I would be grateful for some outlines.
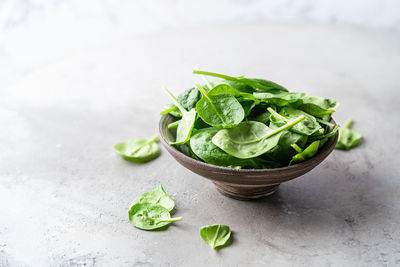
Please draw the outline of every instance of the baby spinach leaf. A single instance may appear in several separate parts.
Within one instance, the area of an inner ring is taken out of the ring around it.
[[[340,104],[335,101],[330,99],[326,99],[322,97],[316,96],[310,96],[306,95],[302,97],[302,104],[299,108],[312,115],[317,117],[322,118],[327,115],[332,114],[336,110],[339,105]]]
[[[272,114],[269,120],[273,120],[275,123],[282,124],[289,122],[288,121],[297,117],[301,115],[305,115],[305,119],[291,128],[291,131],[301,134],[306,135],[311,135],[317,132],[323,128],[319,124],[314,117],[300,110],[293,108],[289,106],[281,109],[279,114],[271,108],[266,109]]]
[[[203,240],[212,248],[214,249],[222,247],[227,244],[230,239],[231,235],[231,231],[229,226],[221,224],[216,224],[214,225],[210,225],[201,227],[200,230],[200,235]]]
[[[159,185],[158,187],[150,191],[143,194],[139,197],[135,199],[132,205],[140,203],[157,204],[162,206],[168,210],[170,213],[174,208],[175,204],[171,197],[167,195],[162,186],[163,185]]]
[[[306,148],[301,152],[296,154],[292,159],[289,164],[289,166],[293,165],[297,163],[302,162],[313,157],[317,154],[319,147],[319,145],[320,141],[318,140],[312,143]]]
[[[249,84],[249,85],[254,84],[253,88],[258,89],[264,91],[266,91],[274,89],[285,90],[287,91],[287,89],[281,85],[278,84],[274,82],[268,80],[256,78],[249,79],[245,78],[243,78],[251,81]]]
[[[257,89],[261,90],[266,91],[273,89],[278,89],[287,91],[287,89],[280,85],[271,81],[262,79],[250,78],[246,78],[242,76],[238,77],[234,77],[226,75],[210,72],[198,70],[194,70],[193,73],[196,74],[200,74],[225,79],[225,80],[234,82],[239,83],[243,85],[252,87],[253,89]]]
[[[199,85],[197,85],[200,91],[203,96],[200,101],[198,101],[196,105],[196,109],[201,119],[211,126],[218,128],[230,128],[234,127],[240,123],[244,118],[244,111],[242,107],[233,95],[227,94],[210,95]]]
[[[188,113],[185,109],[172,94],[167,88],[163,88],[168,94],[179,109],[182,114],[182,119],[181,119],[177,128],[176,138],[175,142],[170,142],[170,144],[180,145],[186,143],[190,138],[196,119],[196,113],[195,109],[191,109]]]
[[[254,97],[253,94],[241,92],[239,91],[227,84],[219,84],[212,88],[208,93],[208,95],[214,95],[225,94],[223,93],[229,94],[235,97],[239,98],[239,97],[243,99],[252,100],[257,104],[259,103],[259,100]]]
[[[362,137],[360,133],[356,131],[350,129],[351,125],[353,121],[350,118],[341,129],[340,128],[338,141],[336,145],[336,149],[347,150],[348,150],[357,146]]]
[[[302,147],[305,145],[308,139],[308,136],[287,130],[285,130],[281,137],[279,141],[279,145],[285,149],[289,148],[292,144],[296,144]],[[277,124],[273,122],[271,122],[269,126],[272,130],[279,128],[281,124]]]
[[[215,86],[222,84],[226,84],[240,92],[244,93],[248,93],[251,94],[256,91],[252,87],[242,83],[233,81],[225,80],[220,80],[210,83]]]
[[[194,108],[196,108],[196,104],[201,98],[201,94],[197,88],[191,88],[184,91],[184,92],[179,95],[177,99],[180,104],[186,109],[184,110],[190,110]]]
[[[242,159],[236,158],[228,154],[215,145],[211,141],[214,136],[219,130],[215,128],[210,127],[208,128],[204,128],[195,132],[192,136],[190,140],[190,147],[194,154],[201,158],[204,162],[220,166],[236,166],[251,165],[251,163],[246,162]]]
[[[241,92],[235,89],[229,85],[227,84],[219,84],[215,86],[208,92],[208,95],[217,95],[225,93],[225,94],[229,94],[233,96],[238,97],[241,95]]]
[[[278,144],[280,137],[284,131],[292,127],[304,119],[305,118],[303,115],[274,130],[270,129],[269,127],[262,123],[254,121],[248,121],[240,123],[237,127],[230,129],[225,129],[221,130],[212,138],[212,142],[227,153],[235,157],[243,159],[253,158],[270,151],[275,148]]]
[[[156,141],[158,140],[158,135],[150,139],[135,139],[120,143],[114,146],[115,151],[123,158],[137,163],[143,163],[147,162],[156,158],[160,155],[160,148]]]
[[[129,219],[132,224],[136,227],[143,230],[153,230],[158,229],[164,227],[172,222],[175,222],[183,219],[181,218],[183,217],[171,218],[170,213],[166,208],[162,206],[157,204],[143,203],[137,203],[132,206],[129,211]]]
[[[289,92],[282,90],[275,89],[265,92],[257,92],[253,93],[254,97],[258,99],[277,106],[285,106],[298,102],[301,104],[302,98],[305,94],[303,93],[295,93]]]

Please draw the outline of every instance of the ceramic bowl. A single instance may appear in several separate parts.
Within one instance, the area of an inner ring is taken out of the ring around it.
[[[288,167],[284,167],[269,169],[236,169],[212,165],[199,161],[188,156],[178,150],[168,143],[175,140],[175,130],[168,129],[167,125],[176,120],[173,116],[167,114],[161,117],[159,124],[160,142],[173,157],[177,161],[186,168],[199,175],[212,181],[219,192],[229,197],[242,200],[247,200],[265,197],[274,193],[278,188],[280,184],[305,174],[322,162],[333,150],[338,140],[338,133],[331,137],[313,158],[303,162]],[[336,124],[332,118],[331,123]]]

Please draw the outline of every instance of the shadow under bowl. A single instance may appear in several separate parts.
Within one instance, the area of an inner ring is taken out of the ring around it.
[[[168,129],[168,125],[177,119],[168,114],[162,116],[159,123],[160,142],[173,157],[177,161],[186,168],[199,175],[212,181],[219,192],[226,196],[241,200],[248,200],[262,198],[272,194],[276,191],[281,183],[285,182],[298,177],[310,171],[324,160],[334,149],[338,139],[338,133],[331,137],[318,152],[314,157],[306,161],[296,164],[292,166],[268,169],[237,169],[213,165],[192,158],[186,155],[168,143],[175,141],[175,129]],[[331,123],[336,124],[332,118]]]

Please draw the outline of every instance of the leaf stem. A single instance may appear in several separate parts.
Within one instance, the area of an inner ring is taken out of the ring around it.
[[[334,127],[334,124],[333,124],[329,122],[323,121],[322,119],[316,118],[317,122],[319,122],[319,123],[330,127]]]
[[[169,124],[168,123],[168,127],[167,125],[168,129],[172,129],[177,128],[181,120],[176,120],[178,121],[175,121]]]
[[[332,114],[334,112],[340,107],[341,103],[342,102],[337,102],[335,106],[331,109],[329,109],[333,111]]]
[[[220,225],[218,225],[215,235],[213,241],[212,246],[213,250],[215,248],[215,244],[220,230]]]
[[[205,90],[200,84],[196,84],[196,86],[204,97],[208,99],[207,100],[211,103],[212,103],[211,99],[209,98],[208,94]]]
[[[132,151],[131,151],[129,155],[131,155],[131,156],[145,146],[154,142],[158,140],[159,136],[158,138],[158,135],[155,135],[155,136],[148,140],[144,143]]]
[[[202,95],[204,97],[208,100],[211,106],[214,110],[217,115],[222,122],[223,123],[225,123],[225,119],[221,116],[208,94],[201,85],[197,84],[196,85],[197,89],[198,88]]]
[[[203,80],[207,86],[210,91],[212,88],[211,84],[209,82],[204,75],[200,75]],[[199,69],[196,65],[194,69],[195,70],[199,70]]]
[[[333,136],[337,131],[339,127],[340,126],[336,125],[331,132],[330,132],[326,134],[312,137],[311,135],[310,140],[310,141],[323,139],[326,138]]]
[[[353,120],[352,119],[348,119],[344,125],[343,128],[350,128],[353,122]]]
[[[164,115],[169,113],[178,109],[178,108],[177,106],[173,106],[173,107],[166,109],[160,112],[160,115]]]
[[[273,115],[285,121],[286,122],[290,121],[289,120],[275,111],[275,110],[270,107],[268,107],[267,110]]]
[[[158,141],[159,139],[158,133],[157,135],[153,136],[149,141],[149,143],[153,142],[154,141]]]
[[[188,113],[187,112],[185,109],[179,102],[171,92],[165,87],[163,88],[171,98],[177,107],[178,107],[182,114],[184,113]]]
[[[300,153],[303,152],[303,148],[302,150],[297,144],[291,144],[291,147],[296,150],[296,152]]]
[[[157,218],[152,218],[156,221],[163,222],[173,222],[182,220],[182,217],[174,217],[176,218],[163,219]]]
[[[194,74],[200,74],[204,75],[211,76],[227,80],[236,81],[236,78],[226,75],[210,72],[198,70],[194,70],[193,73]]]
[[[293,120],[280,127],[269,132],[265,135],[257,139],[247,142],[245,143],[247,144],[259,142],[272,136],[284,130],[288,129],[292,127],[301,121],[305,119],[305,117],[304,115],[300,115],[300,116]]]
[[[295,119],[291,121],[290,121],[284,125],[268,133],[260,139],[265,139],[270,137],[284,130],[288,129],[292,127],[301,121],[305,119],[305,116],[303,115],[301,115]]]

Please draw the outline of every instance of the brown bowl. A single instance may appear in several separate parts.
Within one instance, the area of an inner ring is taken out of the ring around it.
[[[176,120],[173,116],[167,114],[161,117],[159,124],[160,142],[167,150],[180,164],[193,172],[206,178],[212,181],[219,192],[229,197],[242,200],[247,200],[265,197],[274,193],[278,188],[280,184],[303,175],[311,170],[323,161],[333,150],[338,140],[338,133],[331,137],[314,157],[306,161],[287,167],[268,169],[236,169],[208,164],[192,158],[181,152],[168,143],[175,140],[175,130],[168,129],[167,125]],[[336,124],[332,118],[331,123]]]

